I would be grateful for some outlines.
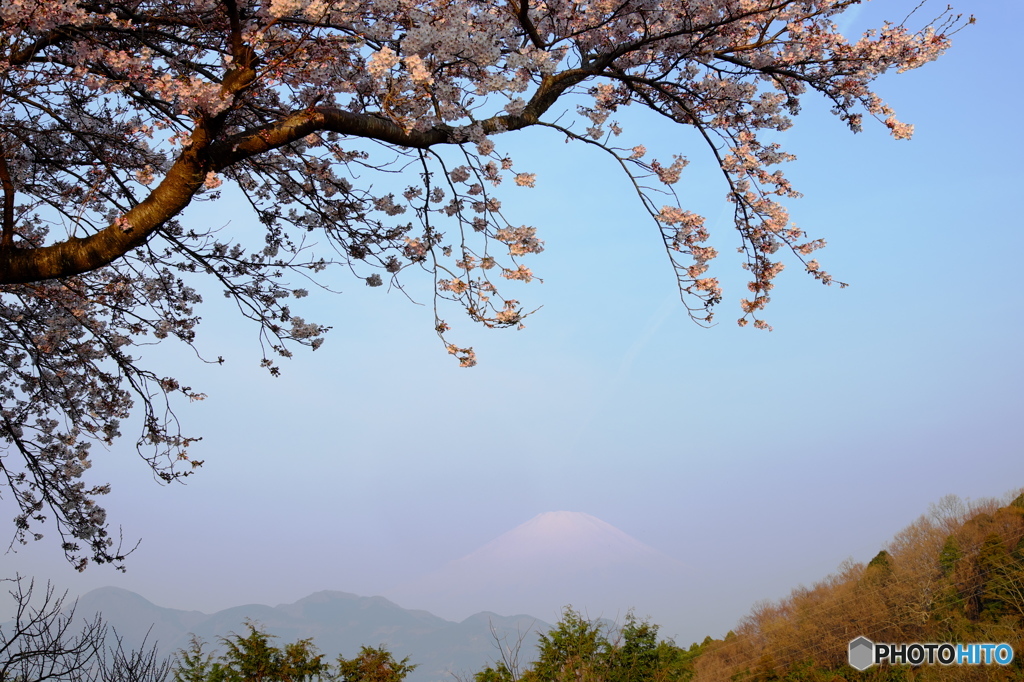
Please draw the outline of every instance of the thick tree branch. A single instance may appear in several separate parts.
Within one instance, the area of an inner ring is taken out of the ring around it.
[[[516,15],[519,22],[522,27],[526,32],[534,46],[542,50],[548,48],[529,15],[529,0],[519,0],[518,10]]]
[[[0,237],[0,251],[10,249],[13,243],[14,227],[14,200],[15,190],[7,162],[7,147],[0,141],[0,186],[3,192],[2,233]]]
[[[285,146],[315,132],[327,131],[389,143],[409,148],[426,149],[434,145],[463,143],[465,138],[456,127],[442,125],[426,131],[407,130],[394,122],[376,115],[354,113],[331,107],[314,107],[293,114],[279,122],[234,135],[212,145],[206,143],[213,131],[197,129],[190,145],[176,161],[164,179],[150,195],[113,224],[96,234],[34,249],[11,249],[0,258],[0,284],[14,284],[73,276],[105,266],[147,241],[153,233],[183,210],[202,186],[208,173],[220,171],[251,157]],[[497,116],[478,122],[486,134],[518,130],[535,124],[565,91],[596,73],[592,70],[577,69],[544,78],[541,85],[521,114]],[[256,75],[251,65],[230,72],[223,83],[223,91],[234,93],[246,87]]]
[[[375,114],[358,114],[332,107],[312,107],[291,115],[279,122],[234,135],[217,144],[212,151],[213,169],[220,171],[240,161],[288,145],[314,132],[329,131],[348,136],[369,139],[409,148],[425,149],[442,144],[457,144],[465,141],[457,127],[440,125],[426,131],[408,130],[391,120]],[[546,77],[521,114],[495,116],[478,122],[485,133],[490,134],[519,130],[537,124],[542,116],[566,90],[596,74],[593,70],[576,69],[554,76]]]
[[[172,167],[165,178],[149,196],[109,227],[85,238],[74,238],[41,248],[9,249],[0,258],[0,284],[17,284],[72,276],[103,267],[143,243],[160,227],[186,207],[202,185],[209,170],[209,163],[196,151],[188,148]]]

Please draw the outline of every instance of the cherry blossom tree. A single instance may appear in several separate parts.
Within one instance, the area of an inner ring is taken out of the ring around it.
[[[519,327],[528,310],[506,290],[534,278],[528,258],[544,250],[540,231],[504,215],[497,188],[504,182],[530,188],[536,174],[516,166],[508,151],[522,128],[546,128],[572,142],[603,149],[660,233],[685,306],[698,322],[709,322],[723,292],[708,266],[717,255],[703,218],[681,206],[672,190],[688,160],[682,155],[654,159],[643,145],[616,146],[622,127],[614,115],[627,105],[699,132],[721,170],[750,282],[739,323],[767,328],[761,315],[785,257],[825,284],[834,281],[811,256],[825,243],[790,224],[782,200],[799,195],[776,166],[794,158],[765,136],[788,128],[808,90],[826,98],[839,119],[858,132],[866,115],[900,139],[913,132],[870,88],[876,76],[915,68],[940,56],[956,31],[971,21],[946,10],[930,22],[917,13],[847,41],[833,20],[858,0],[5,0],[0,7],[0,182],[3,204],[0,238],[0,462],[8,496],[17,506],[16,541],[33,538],[47,516],[61,533],[65,553],[78,566],[124,560],[97,500],[108,488],[84,484],[92,443],[113,444],[130,414],[142,417],[137,449],[163,481],[189,474],[195,465],[171,408],[174,399],[200,399],[203,395],[136,361],[137,347],[172,337],[191,346],[196,338],[199,281],[214,282],[260,330],[265,366],[271,371],[298,346],[319,347],[327,328],[291,310],[328,268],[345,268],[370,286],[401,286],[410,267],[432,275],[436,333],[463,367],[475,364],[474,350],[449,341],[448,311],[461,308],[486,328]],[[224,183],[240,191],[252,212],[247,235],[232,237],[179,219],[190,202],[217,200]]]

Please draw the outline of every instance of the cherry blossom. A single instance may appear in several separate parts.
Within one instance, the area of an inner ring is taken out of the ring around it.
[[[319,347],[328,328],[298,316],[290,307],[327,268],[342,268],[379,291],[403,287],[407,268],[424,269],[433,277],[433,289],[408,295],[433,297],[441,343],[465,368],[476,364],[475,352],[451,342],[446,306],[458,306],[485,327],[520,327],[529,312],[503,291],[535,280],[545,239],[542,227],[508,222],[497,191],[526,191],[538,181],[534,170],[517,168],[511,153],[518,131],[534,126],[603,151],[659,231],[684,304],[697,322],[710,323],[724,293],[712,266],[717,257],[705,219],[682,206],[673,190],[686,182],[687,157],[615,118],[626,106],[699,132],[707,147],[684,151],[709,154],[721,169],[723,198],[731,203],[750,294],[740,301],[741,323],[768,328],[761,316],[786,259],[826,285],[835,281],[810,255],[825,245],[791,224],[784,203],[800,195],[776,166],[794,159],[776,142],[810,91],[828,100],[836,117],[855,132],[873,120],[898,140],[914,132],[870,87],[880,74],[916,68],[942,55],[957,31],[972,20],[945,10],[928,23],[910,1],[908,17],[847,41],[833,22],[850,0],[635,0],[583,3],[564,0],[314,0],[5,0],[0,6],[0,187],[4,203],[0,239],[0,439],[6,444],[0,462],[10,499],[17,501],[16,540],[34,538],[45,518],[63,536],[65,553],[77,563],[123,561],[97,500],[107,487],[84,485],[93,444],[113,444],[130,414],[143,415],[137,449],[162,480],[173,481],[197,466],[173,415],[173,403],[203,395],[137,363],[138,345],[173,338],[192,346],[199,320],[197,281],[213,281],[258,328],[264,366],[275,375],[296,346]],[[242,233],[231,236],[180,222],[180,214],[192,202],[215,201],[229,188],[241,192],[252,214]]]

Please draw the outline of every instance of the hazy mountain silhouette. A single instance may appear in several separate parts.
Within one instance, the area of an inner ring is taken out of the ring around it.
[[[559,618],[562,607],[570,605],[592,619],[604,618],[620,622],[629,608],[663,626],[662,634],[672,637],[687,614],[679,596],[691,575],[686,565],[639,541],[611,525],[585,513],[561,511],[541,514],[438,570],[387,592],[384,599],[331,591],[317,592],[291,604],[272,606],[253,604],[231,608],[212,614],[158,607],[132,591],[109,587],[95,590],[80,598],[77,612],[84,617],[100,611],[130,646],[137,646],[147,633],[165,655],[187,647],[192,633],[213,644],[230,633],[245,633],[245,620],[256,621],[265,631],[276,636],[278,645],[312,637],[317,647],[330,658],[356,655],[361,645],[386,645],[399,659],[406,656],[421,666],[409,677],[410,682],[452,681],[452,671],[468,678],[498,657],[493,632],[510,644],[523,636],[521,663],[529,662],[535,653],[537,638]],[[410,605],[422,610],[403,609],[398,603]],[[545,620],[517,614],[531,613]]]
[[[330,591],[317,592],[294,603],[272,607],[256,604],[234,607],[212,614],[161,607],[128,590],[108,586],[89,592],[79,599],[76,614],[87,618],[99,611],[129,647],[138,647],[148,632],[149,643],[156,641],[163,655],[171,654],[188,646],[192,633],[213,645],[230,633],[245,634],[245,620],[256,621],[263,630],[277,637],[276,643],[280,645],[311,637],[318,649],[330,659],[357,654],[361,645],[385,645],[399,658],[408,657],[420,666],[408,677],[409,682],[452,681],[452,672],[472,674],[493,661],[498,655],[492,631],[512,643],[523,633],[523,660],[527,662],[534,653],[538,635],[548,630],[551,625],[527,616],[504,617],[491,613],[479,613],[460,622],[448,621],[425,611],[407,610],[382,597],[362,597],[349,593]]]
[[[421,578],[384,592],[388,597],[405,604],[426,609],[447,618],[461,619],[472,613],[485,610],[500,613],[533,613],[544,619],[557,620],[563,606],[570,605],[592,618],[602,617],[620,621],[628,609],[635,609],[638,616],[653,615],[655,622],[666,623],[656,616],[677,593],[688,569],[684,564],[637,540],[606,522],[585,513],[560,511],[544,513],[505,533],[474,551]]]

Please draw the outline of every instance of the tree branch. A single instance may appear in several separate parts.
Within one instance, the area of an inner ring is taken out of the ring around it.
[[[519,0],[517,18],[521,26],[527,33],[535,47],[543,50],[548,48],[529,16],[529,0]]]
[[[5,145],[0,141],[0,187],[2,187],[3,193],[2,234],[0,238],[0,250],[9,250],[13,244],[14,224],[14,200],[15,190],[7,162],[7,150]]]

